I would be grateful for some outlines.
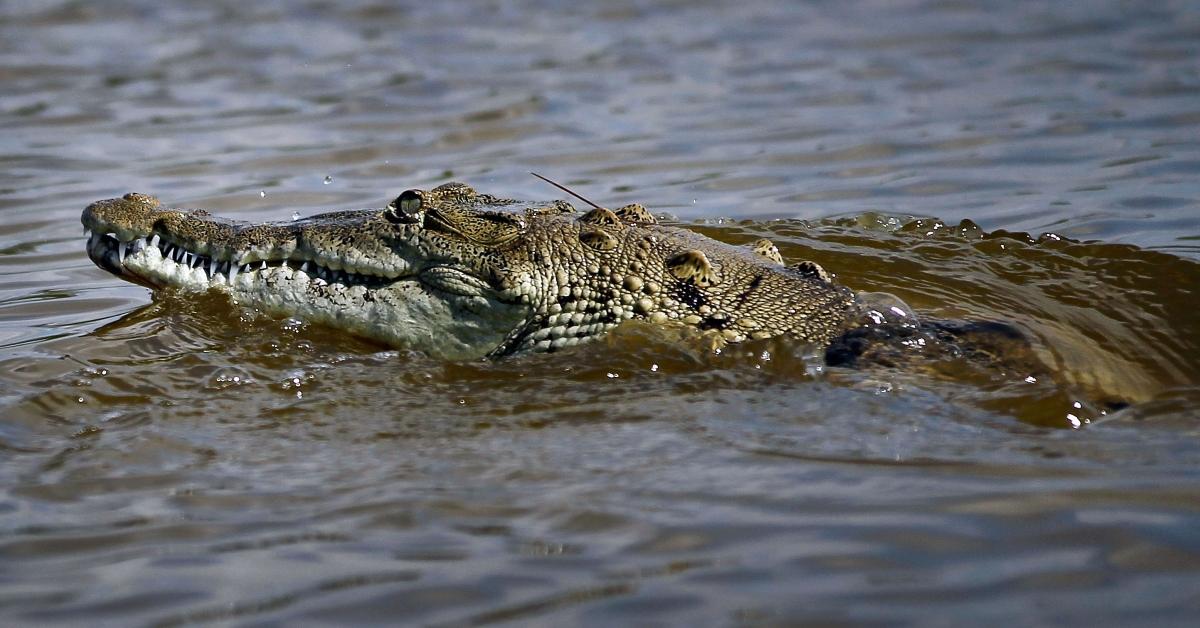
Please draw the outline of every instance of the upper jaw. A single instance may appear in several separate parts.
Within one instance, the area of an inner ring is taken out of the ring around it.
[[[245,282],[284,272],[291,278],[305,278],[319,286],[331,284],[377,288],[403,279],[427,278],[439,289],[462,287],[463,281],[446,280],[448,275],[475,275],[457,264],[436,262],[436,256],[426,252],[418,226],[401,227],[383,224],[375,211],[340,212],[282,224],[257,224],[237,223],[213,217],[201,210],[161,209],[157,198],[130,193],[124,197],[92,203],[80,217],[88,237],[87,252],[94,263],[113,274],[153,288],[169,286],[203,289],[215,286],[250,288]],[[479,284],[470,290],[493,291]]]
[[[121,198],[99,201],[88,206],[80,216],[88,238],[87,250],[90,258],[99,266],[115,274],[155,285],[161,283],[138,272],[136,266],[128,264],[129,259],[151,256],[202,271],[208,280],[222,276],[231,284],[238,273],[269,266],[289,265],[325,280],[364,283],[388,282],[412,274],[414,265],[371,231],[357,228],[377,214],[371,211],[341,212],[324,220],[333,226],[312,225],[313,221],[323,217],[288,223],[246,224],[216,218],[201,210],[162,209],[157,198],[139,194],[128,194]],[[342,243],[350,233],[356,242]]]
[[[342,269],[335,269],[311,260],[297,259],[295,255],[285,258],[238,261],[233,256],[207,255],[186,248],[156,234],[122,241],[115,232],[102,230],[88,230],[87,251],[90,259],[100,267],[123,278],[155,288],[176,285],[181,287],[236,286],[239,276],[244,278],[273,269],[289,268],[293,271],[306,273],[311,280],[321,285],[333,283],[378,287],[403,278],[364,274]]]

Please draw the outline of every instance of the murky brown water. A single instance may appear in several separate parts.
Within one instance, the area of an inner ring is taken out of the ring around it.
[[[477,4],[50,2],[0,3],[0,555],[0,624],[112,625],[381,623],[674,625],[831,623],[1189,625],[1200,608],[1200,108],[1200,8],[1193,2],[1128,3],[780,2],[585,3],[570,9],[535,1]],[[1031,383],[1007,371],[946,362],[918,371],[815,369],[787,342],[751,343],[716,355],[657,330],[634,325],[580,350],[487,363],[445,363],[233,308],[220,297],[152,296],[93,267],[84,254],[78,213],[87,202],[136,190],[243,219],[282,219],[332,208],[379,206],[402,190],[459,178],[492,193],[536,199],[559,195],[525,173],[536,169],[613,206],[636,200],[730,243],[771,236],[789,258],[813,258],[856,289],[894,292],[926,316],[1010,321],[1031,336],[1049,375]]]

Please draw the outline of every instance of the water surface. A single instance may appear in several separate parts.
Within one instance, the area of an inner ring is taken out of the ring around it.
[[[609,625],[637,622],[689,625],[829,623],[1188,625],[1200,610],[1200,318],[1194,306],[1200,283],[1200,8],[1194,3],[881,2],[587,3],[571,8],[531,0],[504,4],[16,2],[0,5],[0,519],[0,615],[6,624],[132,625],[354,623]],[[84,254],[78,214],[87,203],[134,190],[241,219],[280,220],[335,208],[379,207],[402,190],[459,179],[493,194],[535,199],[561,196],[526,172],[543,172],[612,207],[636,201],[727,243],[771,237],[790,260],[814,259],[854,289],[895,293],[926,317],[1007,321],[1028,335],[1044,373],[939,361],[920,369],[822,369],[788,341],[751,343],[719,351],[637,324],[574,352],[455,364],[239,309],[217,295],[151,294],[95,269]]]

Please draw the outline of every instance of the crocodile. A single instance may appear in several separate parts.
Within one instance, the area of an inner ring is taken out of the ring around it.
[[[785,265],[777,247],[764,238],[747,247],[728,245],[682,228],[663,225],[642,204],[609,209],[597,205],[582,213],[567,201],[525,202],[479,193],[464,183],[450,182],[429,190],[407,189],[382,209],[338,211],[287,222],[250,224],[218,218],[203,210],[167,208],[154,196],[136,193],[93,203],[82,212],[89,258],[98,266],[122,278],[148,287],[226,291],[239,304],[341,329],[390,345],[407,347],[453,360],[536,351],[552,351],[597,338],[626,320],[693,327],[727,343],[785,335],[823,347],[843,333],[860,311],[854,294],[811,260]]]

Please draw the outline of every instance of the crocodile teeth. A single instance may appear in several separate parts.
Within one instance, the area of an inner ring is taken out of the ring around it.
[[[239,265],[235,262],[231,262],[228,271],[229,283],[232,285],[237,276],[240,269]]]
[[[123,243],[118,243],[118,256],[122,266],[126,257],[138,254],[145,246],[145,242],[139,238],[130,242],[126,245]]]

